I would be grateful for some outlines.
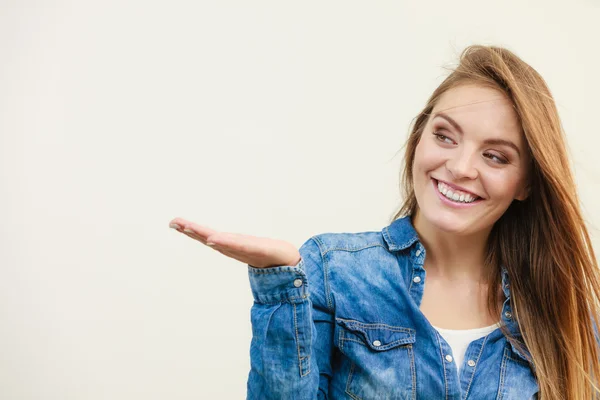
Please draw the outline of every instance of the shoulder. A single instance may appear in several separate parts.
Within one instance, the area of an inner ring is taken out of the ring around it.
[[[390,225],[386,226],[379,230],[373,231],[341,232],[337,232],[321,233],[313,236],[302,246],[317,246],[322,256],[334,252],[357,252],[371,248],[380,248],[389,253],[409,249],[418,239],[418,235],[412,224],[410,214],[393,221]]]
[[[327,276],[331,270],[339,271],[338,278],[343,278],[346,274],[361,275],[367,271],[378,269],[384,270],[396,267],[398,263],[398,253],[390,249],[382,231],[362,231],[358,232],[332,232],[316,234],[306,241],[299,250],[303,259],[312,264],[310,267],[322,270],[320,274]]]
[[[364,231],[360,232],[337,232],[321,233],[313,236],[306,242],[314,241],[318,246],[322,256],[326,255],[333,252],[357,252],[369,248],[376,247],[380,247],[387,250],[388,248],[382,234],[382,231]]]
[[[302,265],[308,271],[313,270],[312,274],[327,275],[326,271],[339,266],[343,266],[346,269],[356,266],[364,265],[367,260],[373,261],[377,260],[381,261],[391,256],[391,253],[381,231],[362,231],[360,232],[330,232],[317,234],[311,237],[301,246],[299,250],[303,261]]]
[[[361,285],[374,286],[376,281],[386,281],[390,271],[397,271],[397,259],[389,250],[381,231],[361,231],[359,232],[330,232],[317,234],[309,238],[300,248],[300,252],[302,259],[300,266],[306,273],[311,283],[310,293],[314,303],[319,304],[332,310],[336,307],[333,293],[341,295],[355,291]]]

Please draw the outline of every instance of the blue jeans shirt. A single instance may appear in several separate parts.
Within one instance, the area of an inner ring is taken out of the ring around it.
[[[516,400],[537,398],[538,387],[527,350],[521,351],[507,340],[499,328],[487,335],[470,343],[459,375],[448,344],[419,309],[426,279],[424,264],[426,252],[410,220],[410,215],[396,220],[380,232],[342,233],[326,233],[313,236],[300,247],[301,260],[296,266],[280,266],[263,269],[248,266],[251,289],[255,301],[251,309],[252,337],[250,352],[251,367],[247,384],[247,399],[352,399],[356,400],[383,399],[493,399]],[[502,286],[505,297],[500,321],[522,342],[518,324],[512,319],[509,282],[506,269],[502,266]]]

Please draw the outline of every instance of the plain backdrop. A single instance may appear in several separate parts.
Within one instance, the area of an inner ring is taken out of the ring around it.
[[[477,43],[506,46],[543,74],[556,99],[568,141],[583,209],[597,252],[600,247],[600,184],[598,119],[600,84],[598,77],[600,3],[596,0],[505,2],[469,1],[180,1],[58,1],[0,0],[0,399],[89,400],[244,399],[249,365],[251,295],[246,266],[168,228],[168,222],[177,215],[220,230],[280,238],[299,245],[316,233],[382,230],[400,203],[399,178],[403,145],[410,123],[466,45]]]

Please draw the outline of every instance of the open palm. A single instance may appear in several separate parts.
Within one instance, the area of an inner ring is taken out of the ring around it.
[[[256,268],[263,268],[287,265],[295,265],[299,263],[300,259],[300,254],[298,249],[292,244],[282,240],[252,236],[243,234],[224,232],[219,232],[213,229],[186,220],[182,218],[176,218],[170,221],[169,226],[174,229],[204,244],[229,257]]]

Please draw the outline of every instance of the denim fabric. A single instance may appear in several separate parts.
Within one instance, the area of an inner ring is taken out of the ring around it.
[[[255,301],[251,309],[252,339],[250,350],[251,364],[247,385],[247,399],[379,399],[500,399],[509,400],[537,398],[538,387],[527,351],[520,351],[508,341],[499,328],[487,335],[470,343],[459,375],[448,344],[419,310],[426,278],[424,263],[426,252],[408,216],[398,219],[379,232],[341,233],[324,233],[311,237],[300,248],[301,261],[296,266],[281,266],[264,269],[248,266],[251,289]],[[510,290],[507,271],[502,265],[502,282],[505,299],[500,319],[512,333],[522,341],[518,325],[511,315]]]

